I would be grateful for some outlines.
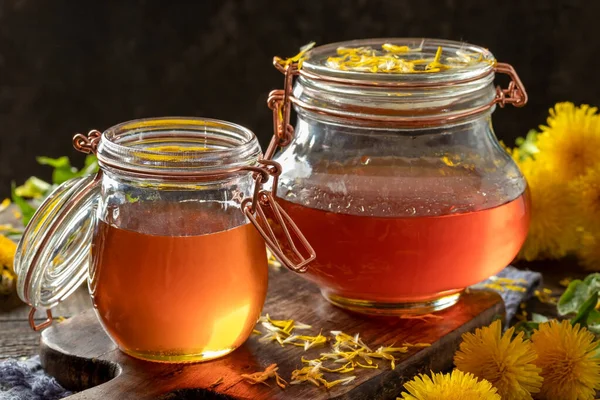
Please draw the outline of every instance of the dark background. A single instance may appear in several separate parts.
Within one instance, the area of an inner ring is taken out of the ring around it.
[[[288,1],[280,0],[164,1],[0,0],[0,198],[7,196],[11,179],[20,183],[32,174],[49,179],[49,170],[36,164],[35,155],[76,155],[71,149],[71,135],[94,128],[102,130],[114,124],[135,118],[170,115],[207,116],[236,122],[254,130],[264,145],[271,134],[271,115],[265,104],[268,90],[281,87],[283,77],[270,66],[273,55],[291,56],[305,43],[315,41],[319,44],[350,39],[374,37],[433,37],[468,41],[491,49],[499,61],[511,63],[519,73],[530,95],[530,103],[523,109],[498,109],[493,117],[497,135],[508,144],[545,120],[548,108],[560,100],[599,105],[600,1],[566,0],[489,1],[485,0],[395,0],[386,1],[348,0]]]

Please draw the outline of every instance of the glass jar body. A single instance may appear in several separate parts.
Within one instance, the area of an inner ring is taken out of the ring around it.
[[[135,357],[155,361],[175,362],[202,361],[227,354],[243,343],[250,335],[264,303],[267,287],[267,266],[264,240],[241,211],[241,199],[251,196],[254,181],[249,173],[200,184],[134,178],[111,171],[105,171],[102,178],[100,199],[97,211],[97,224],[92,249],[93,260],[89,270],[89,290],[99,319],[109,335],[123,351]]]
[[[451,125],[417,129],[379,127],[375,124],[360,124],[350,119],[328,118],[297,108],[298,117],[293,141],[275,158],[284,168],[277,191],[282,206],[296,222],[316,251],[317,258],[305,276],[319,285],[326,299],[344,308],[372,314],[426,313],[444,308],[455,303],[463,289],[496,273],[510,263],[524,242],[529,222],[529,205],[525,180],[514,162],[498,143],[491,126],[491,110],[468,120]]]

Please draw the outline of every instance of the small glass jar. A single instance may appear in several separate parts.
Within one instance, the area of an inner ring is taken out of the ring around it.
[[[316,283],[329,301],[343,308],[369,314],[428,313],[454,305],[464,289],[497,273],[511,262],[525,240],[529,222],[529,209],[526,183],[516,164],[500,145],[492,128],[491,115],[497,105],[523,106],[527,100],[523,86],[511,66],[497,62],[491,53],[483,48],[456,42],[425,39],[375,39],[330,44],[314,48],[305,54],[301,64],[276,58],[274,64],[285,76],[285,89],[272,92],[268,103],[274,112],[275,137],[267,154],[272,154],[277,144],[284,148],[273,158],[283,166],[276,193],[281,204],[312,244],[318,256],[305,277]],[[513,79],[508,89],[494,88],[493,81],[497,72],[508,74]],[[298,116],[295,128],[288,123],[292,104]]]
[[[102,132],[92,131],[88,136],[78,135],[74,138],[75,147],[87,153],[97,153],[100,170],[97,175],[71,180],[57,188],[41,206],[26,229],[18,248],[15,261],[19,296],[33,307],[30,320],[35,330],[47,326],[52,318],[40,326],[34,325],[33,314],[35,307],[49,309],[70,294],[87,277],[91,297],[98,317],[107,333],[123,352],[141,359],[163,362],[203,361],[227,354],[242,344],[251,333],[265,301],[268,276],[265,240],[272,246],[274,240],[265,233],[265,221],[257,212],[273,204],[269,192],[262,190],[262,184],[279,173],[278,164],[263,160],[258,141],[252,132],[240,126],[221,121],[195,118],[159,118],[126,122]],[[294,264],[291,268],[302,269],[303,265]]]

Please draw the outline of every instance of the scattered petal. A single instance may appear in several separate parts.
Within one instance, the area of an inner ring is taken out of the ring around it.
[[[223,377],[220,377],[214,382],[210,385],[209,384],[209,389],[212,389],[222,384],[223,382]]]
[[[252,384],[257,384],[261,383],[270,386],[265,382],[271,378],[275,378],[277,385],[283,389],[288,383],[277,373],[278,369],[277,364],[271,364],[263,371],[256,372],[252,374],[241,374],[242,378]]]

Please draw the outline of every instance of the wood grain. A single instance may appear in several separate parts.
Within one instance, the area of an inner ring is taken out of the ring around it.
[[[40,341],[39,333],[38,333],[30,329],[24,330],[23,325],[27,323],[23,321],[4,321],[0,323],[1,336],[0,334],[0,359],[15,358],[22,356],[24,354],[34,354],[38,352]]]
[[[260,399],[306,398],[315,399],[393,399],[400,393],[403,382],[419,371],[442,370],[451,366],[453,354],[459,343],[461,334],[486,324],[504,313],[502,301],[496,293],[484,291],[473,291],[462,298],[457,306],[440,313],[443,318],[425,321],[394,318],[371,318],[349,313],[332,306],[322,298],[316,287],[290,272],[273,270],[270,274],[270,287],[265,311],[279,319],[293,318],[312,325],[315,331],[342,330],[350,334],[359,332],[366,342],[373,347],[410,342],[432,342],[432,347],[414,349],[401,357],[395,370],[390,369],[389,363],[381,363],[381,369],[356,370],[357,379],[352,385],[335,387],[328,391],[308,384],[288,386],[284,391],[274,385],[251,385],[241,379],[240,374],[263,370],[272,363],[277,363],[284,378],[288,379],[292,370],[301,367],[300,356],[314,358],[327,349],[312,349],[305,353],[298,347],[282,347],[273,343],[259,343],[256,334],[229,356],[210,362],[198,364],[159,364],[140,361],[122,354],[105,334],[91,310],[43,331],[40,356],[45,369],[67,388],[83,391],[71,397],[72,400],[90,399],[182,399],[191,398]],[[210,391],[209,387],[221,377],[224,382]]]

